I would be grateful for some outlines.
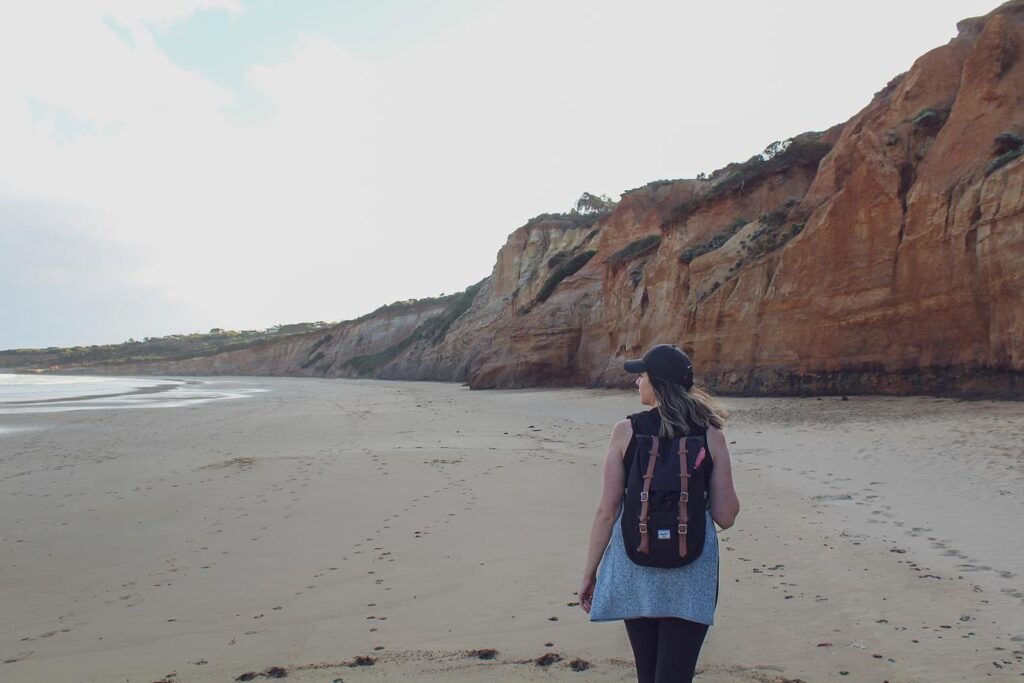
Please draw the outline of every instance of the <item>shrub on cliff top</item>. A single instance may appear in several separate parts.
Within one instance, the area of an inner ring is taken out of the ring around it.
[[[599,214],[605,214],[611,212],[618,204],[606,195],[594,195],[588,192],[584,192],[577,202],[574,210],[578,215]]]
[[[804,133],[789,139],[769,145],[763,153],[755,155],[745,162],[728,166],[712,174],[712,180],[724,174],[724,179],[717,184],[714,190],[731,189],[737,186],[760,179],[766,175],[794,165],[816,166],[832,147],[830,143],[820,141],[821,133]]]
[[[526,226],[542,222],[549,222],[562,223],[559,227],[567,229],[591,226],[602,217],[612,212],[619,205],[606,195],[594,195],[585,191],[578,200],[575,206],[571,211],[564,213],[542,213],[528,220]]]
[[[546,213],[540,214],[528,220],[526,226],[535,225],[542,222],[556,223],[556,227],[566,230],[584,227],[589,227],[595,223],[605,214],[601,213],[593,213],[581,214],[573,212],[565,213]]]
[[[666,229],[683,222],[695,211],[711,200],[735,192],[742,192],[746,185],[754,183],[793,166],[816,168],[822,159],[832,149],[832,144],[821,141],[821,132],[806,132],[783,141],[773,143],[767,147],[763,153],[754,155],[745,162],[731,164],[711,174],[710,179],[714,184],[707,192],[702,195],[686,201],[675,207],[662,224],[662,228]]]
[[[895,76],[879,91],[875,93],[875,97],[886,97],[892,94],[896,87],[899,85],[909,72],[904,72]]]
[[[418,299],[414,298],[398,301],[383,305],[372,311],[356,318],[351,322],[359,322],[388,313],[404,313],[413,312],[417,309],[433,307],[439,304],[452,301],[457,298],[461,294],[442,294],[436,297],[427,297]]]
[[[632,242],[613,254],[606,259],[606,263],[611,264],[615,264],[625,262],[644,254],[653,249],[661,242],[661,235],[649,235]]]

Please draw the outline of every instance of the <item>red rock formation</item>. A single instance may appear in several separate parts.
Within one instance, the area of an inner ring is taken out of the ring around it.
[[[883,89],[863,111],[821,139],[835,144],[816,168],[792,164],[724,192],[718,191],[730,177],[729,172],[703,187],[690,180],[628,193],[615,213],[602,222],[599,254],[557,298],[558,320],[579,334],[563,333],[553,348],[550,327],[541,321],[496,319],[494,329],[517,332],[515,345],[497,348],[470,367],[473,386],[526,384],[549,379],[524,377],[520,358],[565,361],[564,378],[599,385],[623,383],[620,361],[657,341],[676,341],[692,352],[701,378],[719,391],[731,393],[870,392],[960,392],[1019,396],[1024,386],[1024,170],[1018,158],[989,174],[995,136],[1022,125],[1024,3],[1011,1],[984,18],[961,22],[959,37],[920,58],[909,72]],[[676,256],[737,219],[766,218],[741,229],[722,246],[682,265]],[[646,233],[661,235],[659,248],[622,264],[606,263],[607,254]],[[586,302],[586,313],[572,314],[576,302]],[[759,231],[756,249],[742,248]]]
[[[960,22],[958,37],[919,58],[907,73],[896,77],[853,119],[820,135],[806,134],[767,161],[758,158],[717,171],[709,180],[662,181],[625,193],[615,210],[595,221],[579,216],[546,217],[515,230],[500,251],[491,277],[461,296],[404,316],[387,313],[318,332],[244,351],[147,368],[162,372],[273,374],[463,380],[478,388],[553,385],[623,386],[630,381],[620,364],[655,342],[677,342],[693,355],[699,379],[721,393],[774,394],[838,392],[983,394],[1021,397],[1024,383],[1024,167],[1009,136],[997,155],[992,141],[1003,132],[1024,133],[1024,0],[1013,0],[984,17]]]

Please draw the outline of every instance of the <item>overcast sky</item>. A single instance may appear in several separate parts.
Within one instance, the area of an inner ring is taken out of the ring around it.
[[[391,301],[457,292],[487,276],[507,235],[535,214],[568,210],[583,191],[614,196],[653,180],[688,177],[748,158],[773,141],[847,120],[919,56],[953,38],[957,20],[990,12],[999,2],[966,0],[660,2],[407,0],[103,0],[31,1],[0,4],[0,348],[67,346],[221,328],[260,329],[279,323],[353,318]]]

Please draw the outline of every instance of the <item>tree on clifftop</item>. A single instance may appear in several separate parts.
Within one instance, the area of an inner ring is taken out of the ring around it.
[[[607,213],[614,209],[616,202],[606,195],[593,195],[585,191],[575,205],[574,213],[585,215],[599,213]]]

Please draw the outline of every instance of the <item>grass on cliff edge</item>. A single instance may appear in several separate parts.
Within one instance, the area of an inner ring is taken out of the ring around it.
[[[479,290],[487,278],[450,297],[450,303],[441,313],[428,319],[419,325],[404,339],[376,353],[352,357],[343,363],[343,367],[349,367],[355,370],[361,375],[369,375],[396,358],[417,341],[424,341],[436,345],[445,337],[452,324],[470,308]]]
[[[43,349],[26,348],[0,351],[0,367],[12,369],[46,369],[54,366],[93,367],[139,362],[161,362],[208,356],[224,352],[244,349],[257,344],[328,328],[337,323],[319,322],[278,325],[262,330],[247,330],[239,331],[214,328],[207,333],[174,334],[161,337],[147,337],[140,341],[133,339],[117,344],[64,347],[51,347]]]
[[[661,227],[663,231],[677,227],[706,203],[734,192],[742,192],[746,186],[759,182],[770,176],[780,173],[791,167],[816,167],[832,148],[832,144],[822,141],[820,132],[807,132],[768,146],[764,153],[755,155],[745,162],[730,164],[707,177],[712,184],[707,191],[677,205],[663,221]]]

